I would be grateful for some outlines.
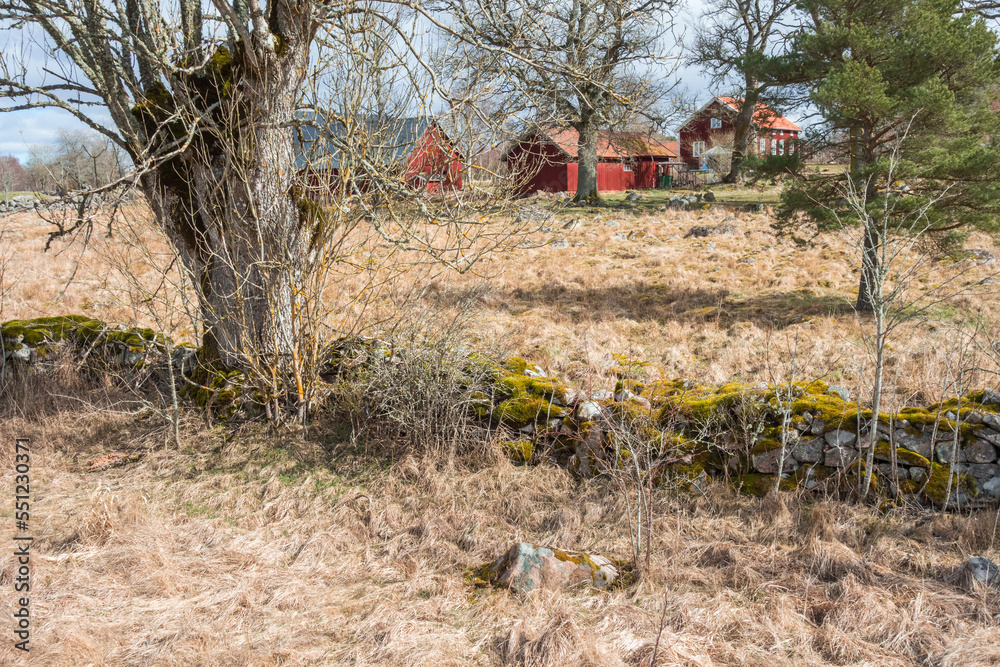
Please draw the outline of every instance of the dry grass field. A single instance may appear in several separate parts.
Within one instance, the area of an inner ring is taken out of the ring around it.
[[[965,592],[948,583],[949,574],[972,554],[1000,560],[999,512],[946,515],[907,507],[888,510],[792,494],[755,500],[714,485],[706,495],[656,498],[650,571],[610,591],[537,592],[524,596],[470,586],[466,571],[498,556],[517,540],[626,557],[630,550],[625,500],[602,478],[583,482],[553,465],[516,466],[486,447],[447,466],[439,456],[358,442],[333,415],[322,416],[308,435],[258,426],[208,427],[194,410],[184,416],[181,450],[172,446],[166,422],[152,412],[132,413],[121,388],[83,376],[67,360],[52,377],[20,385],[0,406],[0,433],[32,439],[33,629],[30,660],[15,651],[7,631],[0,632],[0,664],[65,665],[648,665],[656,648],[655,665],[816,665],[982,667],[1000,665],[1000,591]],[[588,389],[608,386],[619,355],[648,363],[645,373],[713,382],[786,378],[793,358],[797,374],[855,388],[869,367],[862,340],[867,324],[850,310],[857,284],[843,237],[821,236],[803,247],[772,233],[769,213],[752,214],[720,206],[692,213],[650,207],[566,211],[529,238],[532,246],[496,258],[473,275],[420,274],[423,312],[471,312],[463,334],[475,344],[518,354]],[[88,253],[80,255],[81,240],[57,242],[44,254],[45,222],[26,214],[0,219],[3,279],[0,320],[79,312],[123,324],[155,324],[139,304],[142,291],[118,278],[124,240],[95,229]],[[965,292],[934,306],[929,319],[909,323],[895,332],[887,366],[894,402],[937,401],[964,331],[976,331],[967,382],[996,388],[993,333],[1000,324],[1000,299],[989,282],[999,264],[940,261],[920,285],[958,284]],[[0,557],[0,614],[12,614],[14,558],[6,545]],[[727,223],[740,229],[732,236],[683,238],[689,227]],[[137,260],[128,269],[146,288],[157,289],[157,267]],[[12,494],[13,450],[5,445],[0,456],[1,488]],[[114,452],[129,452],[126,465],[87,472],[95,461]],[[11,502],[0,500],[0,536],[13,535]],[[999,254],[989,238],[973,235],[966,246]],[[569,247],[546,245],[563,236]]]

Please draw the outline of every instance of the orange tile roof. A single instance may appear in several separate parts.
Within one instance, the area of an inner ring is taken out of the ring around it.
[[[600,132],[598,138],[598,160],[611,160],[642,156],[649,156],[669,158],[678,157],[677,142],[668,142],[665,137],[638,132]],[[555,145],[572,159],[578,159],[579,132],[570,128],[539,128],[539,132],[551,140]]]
[[[776,130],[800,131],[803,129],[785,117],[779,115],[762,102],[758,102],[754,115],[754,121],[756,125]],[[738,111],[742,99],[730,97],[717,96],[717,99],[727,105],[735,111]]]

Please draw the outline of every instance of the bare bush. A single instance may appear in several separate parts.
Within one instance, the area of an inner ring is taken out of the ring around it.
[[[483,450],[490,436],[488,425],[477,419],[474,408],[488,398],[497,366],[492,360],[500,355],[469,348],[468,322],[476,299],[470,299],[450,313],[417,307],[412,310],[404,322],[383,339],[347,339],[334,362],[340,364],[341,374],[335,390],[339,407],[350,421],[356,439],[390,451],[402,447],[408,452],[446,455],[450,466],[457,454]]]

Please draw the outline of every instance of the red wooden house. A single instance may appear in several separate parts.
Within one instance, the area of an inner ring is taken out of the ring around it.
[[[365,190],[386,179],[402,181],[414,189],[435,193],[461,190],[463,186],[462,175],[463,157],[444,131],[434,120],[425,117],[395,118],[371,116],[331,121],[315,114],[299,118],[303,123],[297,129],[297,167],[308,173],[311,186],[318,190],[335,188],[341,183],[341,168],[351,167],[351,181]]]
[[[554,192],[573,192],[577,189],[579,133],[568,128],[533,127],[521,135],[501,156],[525,194],[539,191]],[[619,191],[631,189],[651,189],[657,187],[657,163],[677,160],[677,144],[661,136],[635,132],[601,132],[598,139],[597,187],[599,191]]]
[[[730,148],[737,114],[742,100],[730,97],[716,96],[689,118],[679,129],[680,157],[692,170],[702,168],[702,154],[715,146],[726,145]],[[798,141],[802,128],[786,118],[778,114],[763,103],[758,103],[753,119],[753,134],[749,146],[750,154],[765,155],[792,154],[798,151]]]

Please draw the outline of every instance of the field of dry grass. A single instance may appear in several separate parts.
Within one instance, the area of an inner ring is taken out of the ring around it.
[[[184,451],[163,450],[164,428],[147,419],[67,410],[42,420],[4,419],[4,432],[28,435],[34,444],[34,630],[30,665],[647,665],[664,618],[656,665],[897,665],[986,666],[1000,663],[997,639],[1000,592],[968,595],[943,581],[970,553],[998,556],[996,515],[884,514],[839,502],[740,498],[720,487],[704,497],[657,501],[651,572],[640,581],[607,593],[539,591],[526,596],[469,587],[464,574],[520,539],[621,556],[629,552],[624,501],[600,481],[581,483],[555,466],[520,467],[483,455],[448,469],[421,457],[366,454],[323,425],[308,442],[256,431],[231,435],[187,424]],[[138,464],[88,474],[88,465],[107,451],[126,448],[143,454]],[[0,559],[3,588],[9,591],[14,562],[9,552]],[[20,664],[9,639],[0,642],[0,663]],[[6,475],[14,465],[6,448],[0,466]],[[11,612],[11,595],[2,595],[0,609]]]
[[[308,435],[257,428],[207,428],[195,413],[187,415],[178,452],[159,416],[128,413],[117,391],[67,368],[50,381],[24,386],[0,407],[0,433],[30,437],[33,444],[34,619],[30,665],[648,665],[659,635],[656,665],[938,665],[945,667],[1000,665],[1000,591],[966,593],[947,583],[947,576],[971,554],[1000,560],[997,512],[947,516],[908,508],[889,511],[794,495],[756,500],[715,485],[706,496],[656,499],[651,572],[610,592],[536,592],[526,596],[470,587],[464,573],[522,540],[625,558],[630,549],[624,500],[606,480],[580,481],[553,465],[516,466],[488,450],[461,458],[449,469],[440,459],[354,441],[334,417],[324,417]],[[564,235],[570,247],[529,247],[496,259],[476,276],[439,275],[426,287],[423,306],[445,313],[476,298],[468,335],[483,345],[500,345],[588,388],[608,385],[618,354],[650,363],[649,373],[711,381],[759,381],[785,369],[793,349],[799,373],[852,387],[865,363],[860,343],[863,326],[849,309],[856,283],[842,238],[820,237],[804,248],[772,234],[769,216],[718,208],[700,212],[599,210],[567,213],[530,238],[537,245]],[[79,240],[40,252],[47,228],[31,215],[0,219],[6,268],[1,320],[80,312],[117,323],[150,323],[115,277],[116,237],[93,236],[94,252],[79,257]],[[941,262],[927,284],[953,276],[970,291],[937,306],[931,321],[904,326],[893,340],[889,372],[898,401],[936,399],[957,326],[977,324],[986,340],[1000,321],[999,299],[979,286],[998,265]],[[14,557],[5,547],[0,567],[0,614],[12,613]],[[683,239],[688,228],[727,220],[741,229],[737,235]],[[91,462],[119,450],[136,453],[137,462],[89,473]],[[0,664],[27,664],[6,636],[0,640]],[[14,452],[4,446],[0,459],[3,488],[10,490]],[[155,268],[138,261],[130,271],[155,287]],[[0,535],[11,536],[12,509],[3,502]],[[997,253],[989,238],[972,236],[968,245]],[[979,384],[996,387],[994,376],[982,371]],[[978,364],[991,371],[988,349]],[[561,230],[574,217],[580,226]]]

